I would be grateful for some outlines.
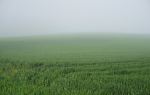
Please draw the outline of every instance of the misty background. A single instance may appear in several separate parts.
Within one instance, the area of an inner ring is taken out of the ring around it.
[[[76,33],[86,33],[90,32],[91,33],[95,32],[102,33],[136,33],[140,34],[143,33],[145,34],[150,33],[150,1],[148,0],[0,0],[0,36],[9,36],[32,35],[53,34]]]

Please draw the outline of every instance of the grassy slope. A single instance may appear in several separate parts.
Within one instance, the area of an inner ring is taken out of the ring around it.
[[[86,37],[80,36],[56,37],[45,37],[13,38],[7,38],[0,39],[0,95],[63,95],[149,95],[150,93],[150,56],[150,38],[146,37],[130,36],[113,36],[102,35],[100,36],[90,36]]]

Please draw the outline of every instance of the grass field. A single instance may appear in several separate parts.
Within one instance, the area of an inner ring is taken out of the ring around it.
[[[150,95],[150,36],[114,35],[83,36],[81,36],[57,36],[29,37],[7,38],[0,38],[0,95]]]

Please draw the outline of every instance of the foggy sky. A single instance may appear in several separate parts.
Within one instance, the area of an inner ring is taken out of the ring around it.
[[[97,32],[99,33],[104,32],[109,32],[130,33],[150,33],[150,1],[148,0],[0,0],[0,36],[5,36],[24,35],[51,34],[56,33],[61,34],[66,33]]]

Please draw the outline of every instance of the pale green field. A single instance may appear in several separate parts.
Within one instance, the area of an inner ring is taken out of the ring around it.
[[[0,95],[150,95],[150,37],[142,35],[143,36],[135,35],[136,36],[130,35],[116,35],[118,36],[110,35],[86,36],[80,35],[82,36],[57,36],[29,37],[7,38],[0,38]]]

